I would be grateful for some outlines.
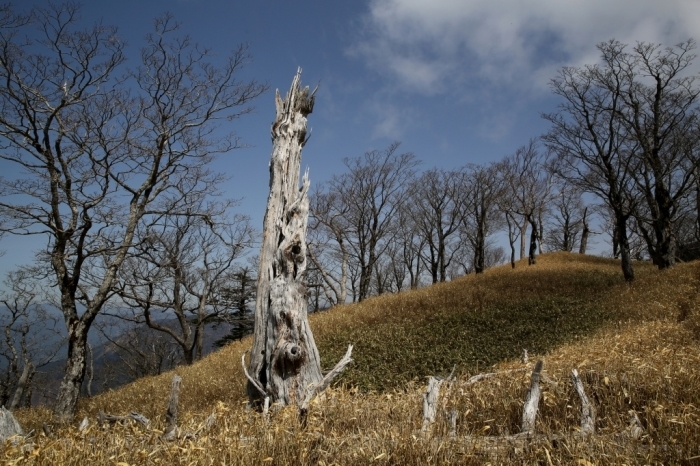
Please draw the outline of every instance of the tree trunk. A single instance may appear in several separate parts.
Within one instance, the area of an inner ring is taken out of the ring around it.
[[[531,227],[530,245],[529,249],[528,262],[529,265],[536,265],[536,257],[538,241],[539,237],[538,233],[538,229],[536,220],[531,214],[527,217]]]
[[[29,361],[25,360],[24,367],[21,375],[19,379],[13,396],[9,406],[9,410],[12,411],[19,407],[22,397],[35,369],[34,365]]]
[[[587,207],[584,210],[582,221],[582,230],[580,242],[579,253],[581,254],[585,254],[587,249],[587,243],[590,231],[587,219]]]
[[[68,328],[69,337],[67,363],[54,410],[53,420],[60,423],[68,423],[72,421],[80,391],[86,373],[87,351],[87,338],[88,328],[83,321],[76,319]]]
[[[527,234],[527,221],[528,220],[524,219],[523,224],[519,226],[520,230],[520,259],[523,259],[525,256],[526,232]]]
[[[617,215],[616,224],[617,242],[621,259],[621,266],[625,280],[629,282],[633,281],[635,277],[631,260],[631,256],[628,236],[627,233],[627,219],[621,215]]]
[[[476,274],[484,273],[485,267],[485,260],[486,238],[486,216],[485,209],[482,209],[482,215],[478,216],[477,226],[477,231],[474,250],[474,269]]]
[[[321,380],[320,358],[308,322],[303,280],[306,267],[306,232],[309,204],[307,193],[309,186],[308,174],[304,175],[301,191],[299,185],[301,151],[306,141],[306,116],[312,112],[315,92],[309,92],[309,87],[301,89],[299,70],[285,99],[281,99],[278,91],[276,95],[276,119],[272,127],[273,148],[270,165],[270,190],[264,222],[256,303],[253,345],[249,365],[249,372],[271,401],[285,404],[301,404],[305,398],[307,387]],[[264,396],[250,380],[247,389],[251,403],[258,403]]]

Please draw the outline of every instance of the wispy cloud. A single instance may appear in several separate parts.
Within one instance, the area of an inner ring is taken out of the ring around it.
[[[350,53],[365,60],[368,65],[401,87],[429,95],[476,83],[491,88],[513,87],[538,92],[544,91],[548,81],[561,66],[596,62],[599,57],[595,45],[612,38],[631,44],[642,41],[672,45],[690,38],[700,30],[700,2],[696,0],[513,0],[431,0],[372,0],[356,44],[350,48]]]

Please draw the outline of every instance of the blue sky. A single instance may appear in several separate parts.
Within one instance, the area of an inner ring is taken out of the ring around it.
[[[546,85],[560,67],[597,62],[596,44],[613,38],[631,44],[638,40],[672,45],[694,36],[700,29],[700,0],[365,0],[361,1],[321,0],[85,0],[82,18],[90,23],[101,18],[104,23],[117,25],[135,65],[142,37],[152,29],[153,18],[167,11],[183,24],[181,30],[223,57],[240,43],[248,43],[253,60],[241,76],[267,82],[272,89],[256,101],[256,112],[234,123],[234,129],[249,147],[221,156],[215,167],[232,177],[224,191],[232,198],[245,198],[239,210],[250,215],[256,227],[261,228],[268,190],[269,131],[274,115],[274,89],[287,90],[298,66],[303,68],[302,82],[313,86],[320,84],[314,112],[308,119],[313,134],[303,153],[302,166],[309,167],[312,186],[343,170],[342,158],[361,156],[365,151],[384,148],[393,141],[402,141],[401,151],[411,151],[424,161],[423,167],[455,168],[470,163],[482,163],[497,160],[548,129],[540,114],[554,109],[556,102]],[[9,237],[0,241],[6,255],[0,261],[0,273],[27,262],[44,243]],[[37,0],[20,4],[44,4]]]

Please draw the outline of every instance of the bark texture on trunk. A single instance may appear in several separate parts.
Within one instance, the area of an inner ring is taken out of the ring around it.
[[[61,424],[68,423],[72,421],[82,385],[86,374],[87,362],[87,335],[89,326],[84,321],[76,319],[68,325],[68,331],[69,336],[68,349],[68,353],[65,371],[60,387],[54,411],[53,421]]]
[[[264,222],[256,303],[253,346],[249,364],[249,374],[256,380],[273,402],[285,404],[299,404],[303,402],[308,387],[321,381],[320,358],[308,322],[303,278],[306,267],[306,234],[309,206],[307,193],[309,186],[308,173],[304,175],[301,190],[299,186],[301,151],[307,140],[306,129],[307,115],[312,112],[315,93],[301,87],[299,70],[285,99],[276,94],[276,118],[272,128],[273,147],[270,165],[270,190]],[[260,392],[249,380],[248,392],[251,403],[263,399]]]

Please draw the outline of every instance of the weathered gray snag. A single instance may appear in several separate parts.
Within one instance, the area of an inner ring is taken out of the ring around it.
[[[426,391],[423,395],[423,422],[421,430],[422,433],[426,432],[430,426],[435,420],[438,407],[439,392],[444,379],[431,376],[428,383],[428,387]]]
[[[299,69],[284,100],[276,92],[276,117],[271,130],[273,147],[270,164],[270,190],[264,222],[256,302],[253,344],[248,371],[255,383],[249,379],[247,390],[251,402],[259,403],[267,396],[274,402],[285,404],[301,404],[305,398],[307,387],[317,385],[322,379],[319,355],[308,322],[303,276],[306,269],[306,233],[309,205],[307,193],[309,186],[308,172],[304,175],[301,190],[299,184],[301,151],[307,140],[307,115],[313,111],[315,92],[301,86]]]
[[[575,389],[581,400],[581,417],[580,430],[582,434],[591,434],[595,433],[595,421],[596,415],[594,406],[590,402],[584,391],[583,384],[576,369],[573,369],[571,375],[572,382]]]
[[[182,379],[179,375],[174,375],[172,382],[170,395],[166,415],[166,427],[162,437],[166,440],[174,440],[177,436],[177,423],[178,411],[179,393]]]

